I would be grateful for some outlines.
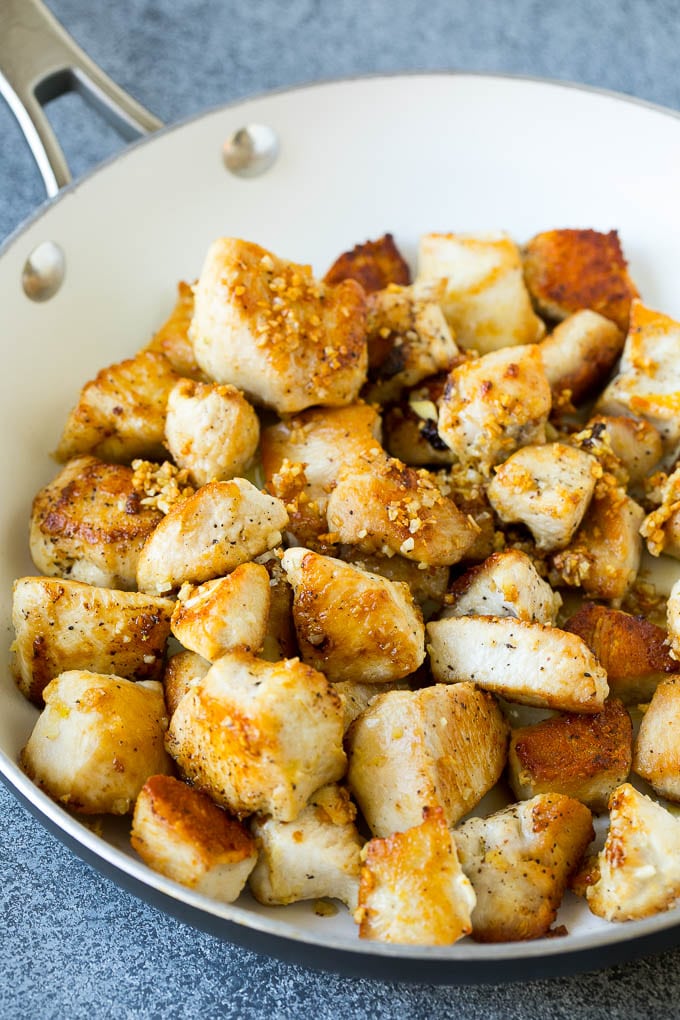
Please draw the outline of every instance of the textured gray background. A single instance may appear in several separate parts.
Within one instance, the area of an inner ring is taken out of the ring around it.
[[[587,976],[506,987],[432,988],[344,979],[270,961],[184,927],[122,891],[84,865],[24,813],[7,792],[0,787],[0,1018],[160,1017],[381,1018],[401,1017],[520,1018],[680,1017],[680,950]],[[173,121],[212,105],[294,82],[383,70],[459,68],[540,75],[606,86],[680,109],[680,5],[669,0],[643,0],[555,3],[550,0],[428,0],[338,0],[334,2],[253,0],[123,0],[99,4],[86,0],[51,0],[49,6],[98,63],[164,121]],[[44,200],[40,180],[12,117],[0,101],[0,240]],[[116,135],[86,112],[77,98],[69,97],[54,102],[50,111],[76,175],[82,173],[120,146]],[[625,159],[627,139],[621,139],[621,159]]]

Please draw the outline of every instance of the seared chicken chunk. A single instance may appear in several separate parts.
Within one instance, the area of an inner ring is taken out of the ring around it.
[[[70,413],[57,450],[57,458],[62,461],[84,454],[92,454],[110,461],[128,462],[135,458],[163,459],[164,453],[164,426],[169,393],[180,378],[164,355],[146,350],[131,358],[101,370],[96,377],[83,388],[77,405]]]
[[[296,901],[328,897],[340,900],[353,911],[357,904],[360,869],[360,853],[363,843],[354,823],[356,811],[345,789],[333,783],[316,791],[294,821],[277,821],[269,817],[254,818],[251,828],[259,847],[259,862],[250,877],[250,888],[257,901],[266,904],[288,904]]]
[[[591,650],[606,671],[610,693],[628,705],[650,700],[659,682],[674,673],[680,673],[680,663],[671,658],[666,632],[648,620],[611,608],[587,603],[564,624],[564,629],[579,636]]]
[[[281,414],[294,413],[312,405],[342,406],[355,400],[367,373],[366,299],[360,284],[348,279],[331,288],[313,279],[310,267],[284,261],[255,244],[226,237],[212,243],[195,290],[195,308],[190,333],[198,366],[213,380],[243,389],[254,401],[275,409]]]
[[[602,428],[606,434],[609,445],[613,453],[623,465],[628,475],[631,484],[638,485],[649,475],[662,456],[663,448],[660,434],[656,428],[648,422],[621,415],[616,416],[596,415],[589,420],[588,426],[596,430]]]
[[[545,443],[545,427],[551,406],[551,393],[537,345],[506,348],[460,365],[451,371],[441,403],[438,422],[439,435],[462,462],[473,464],[488,475],[492,466],[504,460],[515,450],[524,445]]]
[[[167,720],[161,684],[155,681],[134,682],[112,675],[100,674],[84,670],[70,670],[54,678],[43,691],[45,706],[20,756],[20,764],[29,777],[55,800],[73,810],[85,813],[108,813],[122,815],[130,811],[140,790],[151,775],[172,773],[172,762],[164,750],[163,741]]]
[[[623,348],[624,334],[611,320],[591,310],[582,310],[571,315],[558,325],[550,335],[542,341],[539,348],[545,371],[554,396],[554,402],[558,403],[565,397],[576,407],[605,383]]]
[[[13,592],[12,623],[16,634],[12,649],[12,671],[23,694],[38,705],[43,703],[42,690],[57,675],[68,670],[83,669],[98,673],[114,673],[131,680],[154,680],[159,678],[170,628],[171,601],[141,594],[94,587],[74,581],[37,577],[24,577],[15,582]]]
[[[206,384],[184,379],[175,385],[169,394],[165,427],[166,443],[176,464],[189,471],[192,480],[198,487],[214,480],[225,480],[242,475],[252,462],[259,442],[259,421],[252,407],[238,389],[228,385]]]
[[[302,659],[323,672],[332,681],[352,679],[375,683],[400,679],[415,671],[425,658],[424,627],[421,612],[415,604],[407,586],[364,571],[338,560],[297,547],[285,551],[282,562],[294,592],[293,615]]]
[[[349,762],[348,783],[370,828],[375,835],[386,836],[418,824],[424,807],[442,807],[447,823],[451,826],[476,805],[500,777],[506,761],[508,727],[494,698],[471,684],[449,686],[439,684],[416,691],[390,691],[378,696],[350,727],[347,736]]]
[[[390,232],[375,241],[370,241],[357,245],[351,250],[340,255],[327,272],[324,278],[324,282],[331,285],[336,285],[347,279],[356,280],[367,294],[384,289],[390,284],[407,285],[411,282],[410,269],[397,247]]]
[[[590,811],[583,804],[554,792],[540,795],[522,804],[514,804],[486,818],[472,818],[453,831],[453,836],[462,868],[471,883],[476,896],[476,905],[472,913],[472,938],[481,942],[517,941],[537,938],[548,935],[567,886],[568,879],[579,863],[586,848],[594,836]]]
[[[183,650],[174,654],[168,659],[162,681],[166,704],[169,717],[173,714],[182,697],[187,693],[190,688],[197,685],[210,669],[211,663],[195,653],[187,650]]]
[[[657,687],[642,719],[634,750],[633,771],[648,781],[656,793],[672,801],[680,802],[680,676],[663,680]]]
[[[508,763],[510,784],[518,799],[526,800],[538,794],[559,793],[580,801],[596,812],[606,811],[609,797],[615,788],[627,780],[631,768],[632,754],[632,723],[628,713],[620,701],[613,699],[606,702],[602,711],[594,715],[570,714],[555,716],[536,724],[512,730]]]
[[[442,613],[442,617],[475,615],[509,617],[531,622],[554,624],[562,601],[561,597],[542,579],[528,556],[519,550],[512,549],[502,552],[494,553],[482,563],[471,568],[454,582],[446,599],[447,604]]]
[[[461,345],[484,354],[511,345],[534,343],[543,336],[546,327],[534,313],[523,278],[519,249],[507,234],[470,235],[469,234],[424,234],[420,243],[417,283],[446,279],[446,289],[442,304],[445,316]]]
[[[566,547],[582,521],[594,492],[597,479],[603,472],[595,459],[587,453],[562,443],[551,443],[540,446],[525,446],[513,454],[498,468],[487,489],[489,501],[503,523],[520,522],[529,528],[540,550],[548,551]]]
[[[470,616],[438,620],[427,624],[431,668],[435,679],[443,683],[473,682],[486,689],[517,703],[577,712],[594,713],[601,710],[608,692],[606,673],[584,642],[576,636],[553,627],[501,617]]]
[[[186,778],[194,785],[210,794],[215,801],[241,818],[255,812],[267,813],[279,821],[292,821],[301,812],[312,793],[325,784],[342,778],[347,764],[342,745],[342,707],[339,699],[323,675],[294,659],[272,664],[244,652],[231,652],[216,661],[200,683],[191,689],[181,700],[172,717],[165,744]]]
[[[189,584],[182,586],[172,613],[172,633],[183,646],[212,662],[227,652],[240,648],[246,651],[259,652],[264,644],[270,604],[270,578],[265,566],[250,562],[239,565],[230,575],[195,586]]]
[[[135,587],[137,564],[143,544],[162,519],[162,514],[155,509],[144,507],[133,485],[133,471],[126,466],[107,464],[87,455],[70,461],[53,480],[38,493],[33,502],[30,532],[30,548],[33,561],[38,569],[47,575],[65,577],[94,585],[128,590]]]
[[[163,354],[177,373],[181,376],[196,379],[204,378],[194,357],[193,346],[188,335],[194,309],[193,287],[185,282],[179,282],[177,290],[177,299],[171,315],[156,333],[145,349]]]
[[[390,690],[410,690],[409,683],[405,681],[384,682],[376,684],[352,680],[345,680],[334,683],[334,690],[341,700],[343,708],[343,724],[345,733],[353,721],[361,715],[378,695]]]
[[[372,840],[364,847],[358,910],[355,914],[361,938],[404,944],[450,945],[471,931],[470,916],[475,904],[475,895],[460,866],[455,844],[440,808],[425,808],[423,821],[404,832],[399,832],[386,838]]]
[[[680,895],[680,820],[662,807],[626,783],[613,792],[609,802],[610,826],[604,847],[599,854],[585,893],[591,912],[610,921],[623,921],[647,917],[669,909]]]
[[[131,844],[147,865],[156,871],[210,898],[229,903],[238,898],[257,860],[257,849],[254,840],[243,825],[220,808],[205,794],[169,776],[159,775],[147,780],[136,801],[132,823]]]
[[[554,320],[561,320],[582,309],[591,309],[616,323],[623,333],[627,330],[631,302],[639,294],[629,275],[617,232],[602,233],[591,229],[557,229],[538,234],[528,242],[524,255],[524,274],[532,299],[541,313]]]
[[[144,545],[137,566],[137,583],[140,590],[158,594],[166,593],[186,582],[199,583],[225,574],[281,542],[281,530],[289,520],[282,503],[259,490],[247,480],[240,478],[221,482],[211,482],[199,489],[193,496],[173,505]]]

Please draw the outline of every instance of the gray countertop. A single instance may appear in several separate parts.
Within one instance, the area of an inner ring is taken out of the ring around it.
[[[0,847],[0,1018],[152,1017],[375,1017],[664,1017],[680,1015],[680,950],[579,977],[537,981],[524,985],[436,988],[348,979],[310,971],[250,953],[182,925],[126,893],[79,861],[0,788],[3,823]],[[79,0],[50,0],[49,6],[81,44],[112,77],[168,123],[212,105],[297,82],[377,71],[416,69],[467,69],[546,76],[611,88],[680,109],[680,76],[676,70],[680,41],[680,14],[673,0],[632,0],[556,3],[546,0],[431,0],[427,5],[411,0],[295,0],[286,4],[267,0],[123,0],[99,5]],[[0,101],[0,241],[44,200],[40,178],[10,113]],[[52,103],[51,113],[76,176],[81,174],[121,146],[118,137],[71,96]]]

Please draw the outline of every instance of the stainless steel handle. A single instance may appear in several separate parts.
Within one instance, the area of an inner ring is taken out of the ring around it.
[[[48,195],[52,197],[72,179],[63,151],[42,108],[47,102],[68,91],[77,91],[129,140],[162,128],[162,123],[110,79],[75,42],[40,0],[0,0],[0,91],[15,115],[41,172]]]

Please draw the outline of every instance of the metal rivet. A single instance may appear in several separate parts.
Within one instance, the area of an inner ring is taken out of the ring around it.
[[[273,165],[279,153],[279,145],[277,133],[267,125],[251,124],[236,130],[223,145],[223,158],[225,165],[230,172],[240,177],[254,177],[263,173]]]
[[[41,243],[35,248],[25,262],[22,273],[22,285],[24,292],[29,299],[38,302],[43,302],[52,298],[59,290],[65,277],[66,263],[64,254],[59,245],[51,241]]]

